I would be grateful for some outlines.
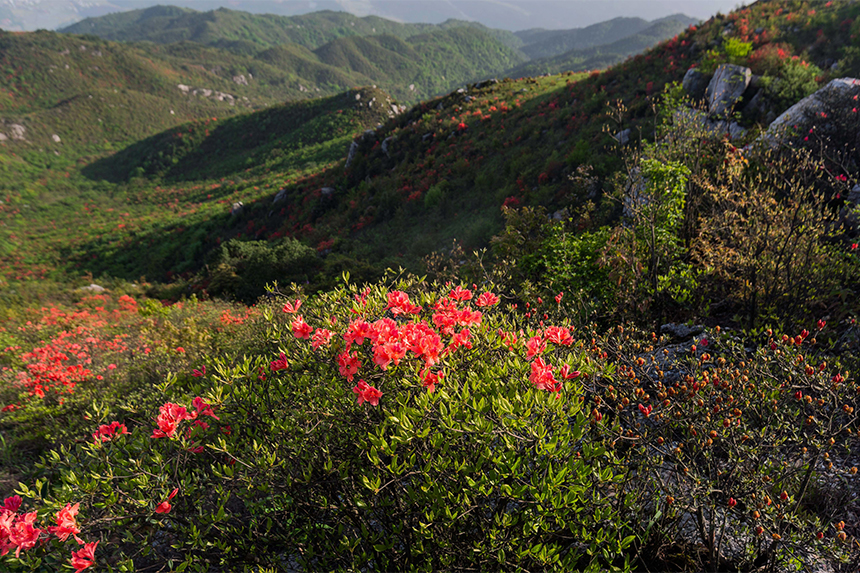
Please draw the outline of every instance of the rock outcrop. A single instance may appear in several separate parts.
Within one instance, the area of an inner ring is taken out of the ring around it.
[[[690,68],[686,73],[683,79],[682,86],[685,91],[696,101],[702,100],[704,97],[709,84],[709,77],[696,68]]]
[[[831,81],[825,86],[800,101],[791,107],[773,121],[765,132],[760,136],[759,141],[772,145],[778,144],[788,133],[796,131],[800,132],[808,130],[813,119],[817,117],[826,118],[835,111],[847,108],[857,108],[860,104],[854,99],[860,92],[860,80],[853,78],[839,78]]]
[[[753,75],[749,68],[731,64],[723,64],[718,67],[707,88],[705,94],[708,101],[708,111],[711,116],[723,118],[731,114],[736,104],[741,98],[749,85]]]

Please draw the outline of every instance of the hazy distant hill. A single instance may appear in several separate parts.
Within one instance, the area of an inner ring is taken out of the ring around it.
[[[676,18],[666,18],[651,24],[643,30],[610,43],[581,49],[575,49],[559,55],[527,62],[507,72],[512,77],[524,77],[549,73],[551,74],[569,71],[583,71],[607,68],[622,61],[628,57],[644,51],[651,47],[680,33],[692,25],[689,18],[683,16]]]
[[[70,143],[90,154],[144,137],[180,122],[212,115],[222,116],[265,107],[282,102],[336,94],[356,86],[378,85],[403,102],[416,101],[498,73],[525,61],[523,56],[475,28],[453,28],[403,39],[391,35],[339,38],[313,51],[293,43],[262,50],[256,58],[190,42],[121,44],[96,38],[43,31],[25,34],[0,32],[0,104],[0,133],[13,124],[24,126],[26,138],[9,143],[16,146],[47,144],[60,149],[52,140],[57,135],[68,153]]]
[[[475,28],[489,33],[508,47],[517,48],[523,44],[513,33],[501,30],[493,30],[474,22],[450,20],[439,25],[427,24],[404,24],[374,16],[360,17],[344,12],[322,11],[296,16],[261,15],[221,8],[206,13],[173,6],[156,6],[150,8],[89,18],[60,30],[64,33],[96,35],[109,40],[125,42],[151,41],[157,43],[169,43],[181,41],[192,41],[206,45],[221,47],[246,53],[287,43],[293,43],[314,49],[339,38],[385,34],[405,39],[419,34],[462,27]]]
[[[200,11],[208,11],[224,6],[257,14],[274,14],[282,16],[291,16],[322,10],[351,12],[359,16],[375,15],[395,21],[417,23],[441,23],[451,19],[480,22],[487,26],[504,30],[519,30],[536,28],[563,29],[586,26],[614,16],[636,17],[650,19],[661,14],[682,11],[703,19],[719,10],[729,11],[738,3],[734,0],[710,0],[706,2],[685,2],[681,0],[661,0],[654,2],[632,2],[628,0],[600,0],[600,10],[595,10],[594,3],[579,1],[564,2],[557,0],[447,0],[411,1],[395,0],[323,0],[305,1],[241,0],[170,0],[172,4]],[[22,31],[40,29],[56,29],[91,17],[131,10],[144,9],[166,1],[160,0],[0,0],[0,29]]]
[[[568,30],[555,30],[533,29],[521,31],[515,33],[525,44],[522,51],[532,59],[536,59],[550,57],[576,50],[581,50],[600,45],[610,44],[634,35],[663,22],[671,21],[681,23],[685,27],[695,23],[699,20],[682,14],[677,14],[649,22],[641,18],[632,18],[620,17],[583,28]]]

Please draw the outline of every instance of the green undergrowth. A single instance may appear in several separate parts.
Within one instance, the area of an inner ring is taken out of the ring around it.
[[[391,274],[378,284],[356,285],[345,275],[338,287],[311,297],[284,288],[250,309],[191,299],[169,306],[141,296],[134,285],[117,283],[106,293],[76,292],[40,309],[22,305],[3,317],[3,424],[6,495],[20,495],[5,502],[14,522],[29,511],[42,542],[2,557],[8,570],[46,571],[63,566],[80,546],[47,529],[60,509],[73,514],[61,523],[88,544],[97,567],[124,570],[159,568],[252,570],[290,566],[331,569],[373,568],[398,570],[550,568],[573,570],[745,570],[751,566],[800,567],[823,561],[838,569],[857,559],[856,528],[844,511],[856,502],[856,469],[849,462],[858,442],[856,379],[833,354],[833,327],[822,321],[790,336],[765,331],[745,337],[714,327],[681,344],[626,325],[599,334],[586,323],[571,320],[560,299],[516,302],[489,282],[477,290]]]

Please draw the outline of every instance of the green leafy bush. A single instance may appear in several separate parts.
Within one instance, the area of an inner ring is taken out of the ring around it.
[[[79,503],[73,520],[64,522],[95,547],[95,561],[122,570],[163,567],[189,570],[298,567],[332,570],[364,568],[405,570],[547,568],[574,570],[629,570],[633,567],[743,569],[762,562],[775,567],[824,559],[843,564],[858,556],[840,501],[852,496],[848,477],[858,472],[843,462],[858,434],[856,379],[815,357],[827,323],[789,337],[763,333],[756,351],[718,328],[698,336],[691,345],[671,345],[654,334],[621,328],[601,336],[585,327],[545,318],[556,311],[554,301],[502,308],[496,294],[403,280],[361,289],[350,284],[312,298],[268,301],[233,334],[249,338],[240,351],[204,354],[151,388],[152,410],[131,412],[123,420],[97,407],[90,411],[90,431],[47,454],[18,489],[25,505],[10,510],[16,524],[33,511],[34,538],[48,543],[23,547],[3,563],[12,571],[61,566],[71,548],[46,529],[56,512]],[[686,545],[700,548],[677,562],[670,559]]]
[[[265,286],[277,280],[284,282],[306,283],[312,278],[319,265],[319,261],[314,250],[293,239],[286,239],[271,243],[267,241],[245,241],[233,239],[223,244],[211,267],[209,289],[212,294],[229,296],[250,304],[265,293]]]
[[[818,86],[818,79],[823,76],[822,70],[813,64],[795,56],[783,60],[779,76],[775,78],[770,78],[765,87],[766,92],[775,102],[779,109],[784,109],[817,90]]]

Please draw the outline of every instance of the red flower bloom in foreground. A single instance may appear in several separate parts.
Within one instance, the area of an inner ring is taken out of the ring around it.
[[[196,411],[190,415],[192,420],[198,416],[206,415],[211,417],[217,420],[220,420],[214,413],[211,408],[211,405],[202,400],[200,397],[196,397],[192,400],[192,404]]]
[[[386,310],[391,309],[392,314],[396,316],[400,314],[416,314],[421,311],[421,307],[416,305],[412,304],[407,293],[400,291],[392,291],[387,296],[387,303]]]
[[[5,509],[13,513],[17,512],[20,507],[22,503],[22,498],[18,495],[13,495],[15,496],[7,497],[4,501],[4,505],[3,509]]]
[[[376,407],[382,394],[379,390],[372,386],[369,386],[362,378],[353,389],[353,391],[357,396],[357,401],[359,405],[366,401]]]
[[[493,293],[489,292],[484,292],[477,299],[475,304],[479,307],[483,307],[492,306],[498,303],[500,298]]]
[[[473,295],[471,291],[467,289],[463,289],[459,284],[456,288],[449,293],[448,297],[454,300],[465,301],[471,300]]]
[[[104,442],[112,440],[115,437],[119,435],[126,435],[129,433],[126,426],[114,420],[110,425],[100,425],[97,431],[92,434],[92,436],[95,442]]]
[[[270,365],[271,371],[275,372],[281,370],[287,369],[289,365],[286,355],[282,351],[279,358],[271,362]]]
[[[568,364],[564,364],[560,369],[560,375],[565,379],[574,379],[580,376],[580,371],[576,370],[572,370]]]
[[[57,513],[56,526],[47,528],[50,533],[54,533],[61,541],[66,541],[69,535],[76,535],[81,532],[77,525],[75,518],[78,512],[80,503],[74,505],[68,504]]]
[[[14,557],[18,558],[22,550],[28,550],[35,546],[42,531],[33,526],[37,517],[37,512],[30,512],[20,517],[16,523],[8,529],[8,542],[13,546],[17,547]]]
[[[358,371],[361,366],[361,364],[356,353],[350,353],[346,351],[337,356],[337,362],[339,366],[339,371],[342,376],[346,377],[348,381],[352,381],[354,376]]]
[[[156,421],[158,428],[154,430],[151,437],[156,438],[169,437],[173,437],[180,423],[184,420],[189,420],[195,418],[192,414],[188,413],[185,407],[168,402],[161,406]]]
[[[537,357],[531,365],[531,372],[529,378],[530,382],[534,384],[537,389],[552,392],[559,392],[561,389],[561,383],[555,379],[552,373],[553,367],[545,362],[542,358]]]
[[[293,305],[289,302],[285,303],[283,307],[283,312],[292,314],[297,312],[301,306],[301,302],[298,298]]]
[[[314,350],[315,350],[323,346],[327,346],[330,340],[334,333],[326,329],[321,329],[317,328],[314,332],[312,339],[312,346]]]
[[[304,320],[302,316],[298,316],[292,323],[291,326],[294,336],[301,339],[309,339],[312,331],[312,329]]]
[[[76,573],[77,573],[93,565],[94,563],[94,552],[99,542],[86,543],[83,548],[76,552],[72,551],[72,556],[70,560],[71,565],[75,568]]]
[[[430,393],[434,392],[436,386],[444,376],[444,372],[440,371],[436,372],[437,373],[430,372],[429,368],[422,371],[421,376],[423,385],[428,391]]]
[[[173,499],[178,492],[178,488],[175,488],[169,495],[167,500],[163,501],[156,507],[155,512],[161,514],[166,514],[170,512],[172,508],[172,506],[169,501],[169,500]]]

